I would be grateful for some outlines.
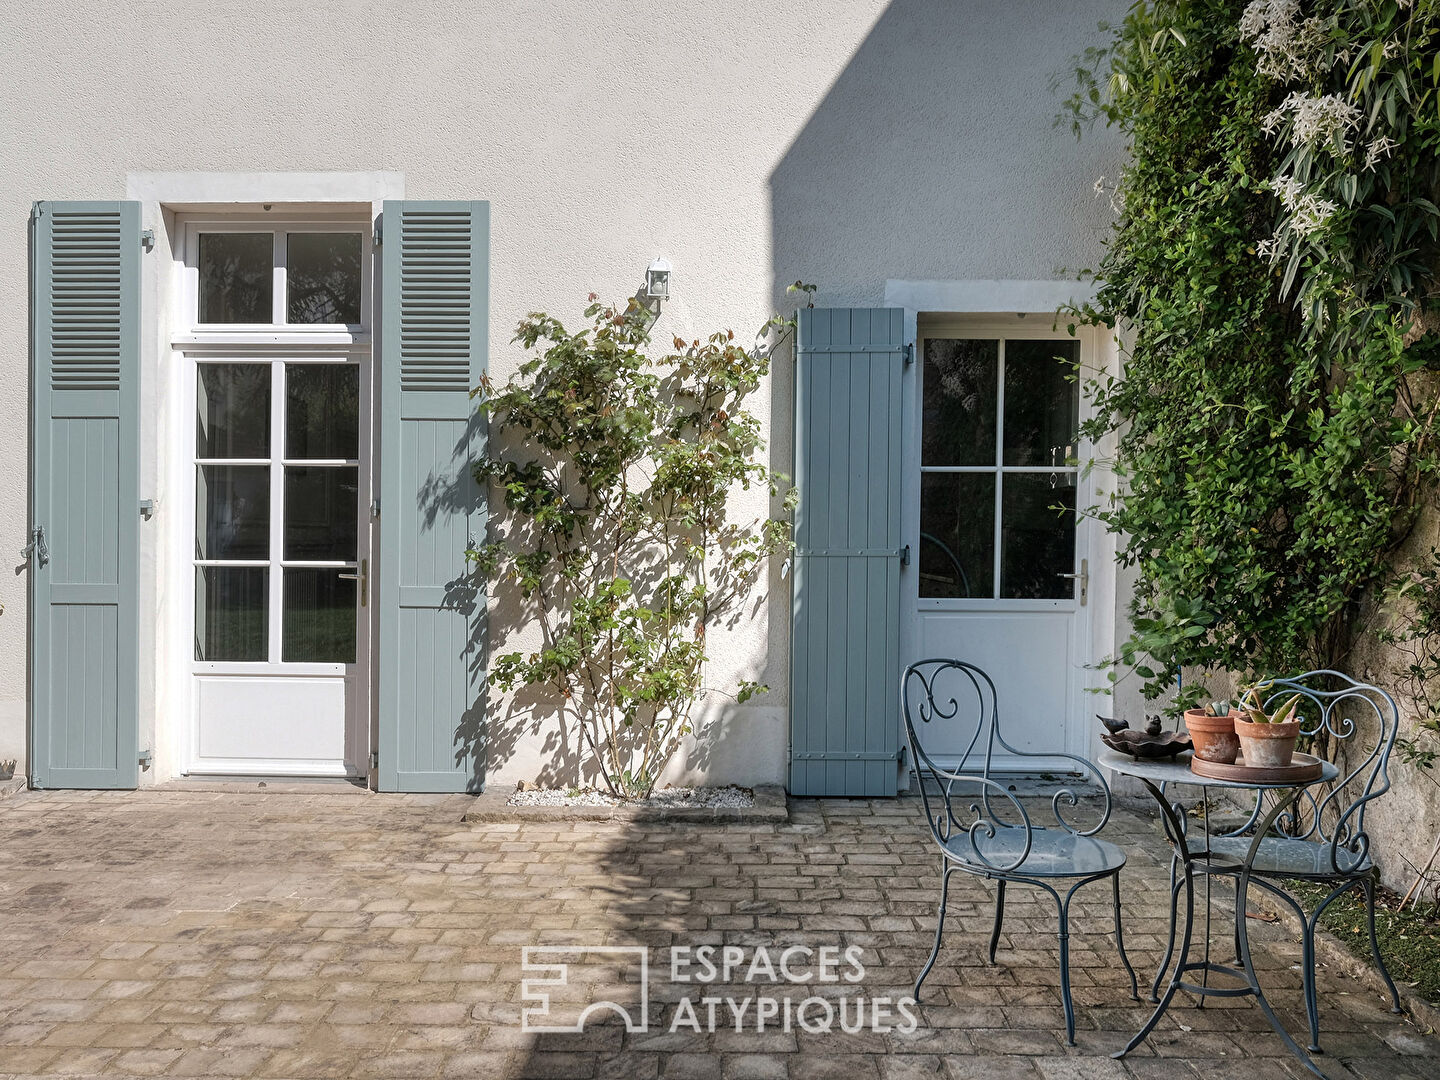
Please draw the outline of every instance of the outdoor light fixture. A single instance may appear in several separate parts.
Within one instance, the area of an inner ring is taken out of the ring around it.
[[[671,264],[665,258],[655,258],[647,268],[646,275],[645,295],[649,299],[655,301],[668,300],[670,296]]]

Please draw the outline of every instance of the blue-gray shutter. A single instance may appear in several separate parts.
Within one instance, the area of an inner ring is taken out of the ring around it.
[[[893,796],[897,789],[900,730],[898,715],[902,417],[901,384],[906,355],[902,309],[801,309],[797,332],[795,402],[795,482],[799,490],[793,591],[792,688],[790,792],[796,795]]]
[[[379,783],[381,790],[420,792],[481,791],[484,767],[485,593],[467,565],[465,549],[484,541],[485,497],[471,475],[471,463],[483,450],[483,428],[469,395],[488,368],[489,203],[469,201],[385,201],[382,218],[382,275],[380,484]]]
[[[31,629],[30,773],[33,786],[48,788],[135,788],[138,780],[138,613],[139,327],[141,234],[138,202],[37,202],[31,220],[31,346],[32,438],[29,558]]]

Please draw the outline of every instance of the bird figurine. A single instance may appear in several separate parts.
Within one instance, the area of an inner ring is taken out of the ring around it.
[[[1145,729],[1146,734],[1152,737],[1158,736],[1162,728],[1161,718],[1158,714],[1147,717]]]
[[[1103,726],[1112,734],[1128,729],[1129,725],[1127,720],[1109,718],[1096,714],[1097,719],[1099,719]]]

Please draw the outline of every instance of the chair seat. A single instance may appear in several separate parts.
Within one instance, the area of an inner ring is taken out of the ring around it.
[[[1331,847],[1330,843],[1267,836],[1262,842],[1252,868],[1252,872],[1265,876],[1324,878],[1333,878],[1337,876],[1331,860]],[[1210,845],[1211,851],[1241,862],[1247,855],[1252,839],[1248,837],[1212,838]],[[1373,864],[1368,855],[1343,876],[1363,875],[1368,872]],[[1187,840],[1192,854],[1205,851],[1203,839],[1192,837]]]
[[[1126,853],[1117,845],[1093,836],[1079,836],[1063,830],[1032,828],[1030,849],[1021,863],[1012,869],[1007,869],[1025,848],[1026,830],[1022,828],[998,828],[994,837],[986,837],[982,831],[972,836],[963,833],[949,838],[945,846],[952,858],[978,871],[1033,877],[1080,877],[1117,871],[1126,864]]]

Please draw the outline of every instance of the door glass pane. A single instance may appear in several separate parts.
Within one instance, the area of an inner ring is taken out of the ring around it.
[[[270,493],[268,466],[198,465],[196,481],[196,557],[200,559],[267,559],[269,555]]]
[[[237,660],[248,661],[265,661],[268,653],[268,569],[263,567],[207,567],[196,567],[195,610],[195,659],[205,661]]]
[[[1001,597],[1006,598],[1069,599],[1075,595],[1074,582],[1057,575],[1074,572],[1076,478],[1073,472],[1055,474],[1009,474],[1005,476],[1002,497],[1002,542]]]
[[[921,507],[921,530],[918,559],[920,596],[936,598],[992,598],[993,592],[995,474],[951,473],[922,474]]]
[[[357,610],[356,599],[356,581],[340,577],[355,571],[324,568],[286,568],[283,577],[282,662],[310,662],[355,663]]]
[[[197,366],[196,456],[200,458],[265,458],[270,456],[270,393],[271,369],[269,364],[222,364],[202,363]]]
[[[289,459],[359,459],[358,425],[358,367],[354,365],[320,364],[286,364],[286,436],[285,457]]]
[[[1079,388],[1076,376],[1079,353],[1079,342],[1047,340],[1006,340],[1005,365],[1004,440],[1004,465],[1064,466],[1074,456],[1078,418]]]
[[[285,467],[284,558],[300,560],[334,560],[355,561],[357,557],[357,515],[358,471],[354,466],[328,467]]]
[[[199,304],[198,321],[202,323],[273,323],[273,234],[268,233],[204,233],[199,236],[198,268],[199,274]]]
[[[289,323],[357,324],[361,322],[361,236],[357,233],[307,233],[290,233],[287,238],[287,318]]]
[[[924,352],[921,465],[994,465],[996,456],[996,416],[999,346],[996,340],[926,339]]]

